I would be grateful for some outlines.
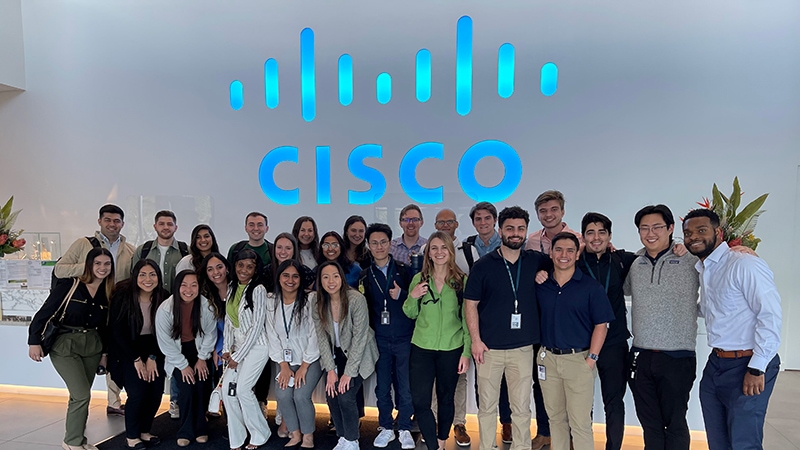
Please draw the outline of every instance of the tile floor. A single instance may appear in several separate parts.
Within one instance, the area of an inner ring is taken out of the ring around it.
[[[58,450],[63,437],[66,398],[62,395],[38,395],[0,392],[0,450]],[[765,428],[764,448],[771,450],[800,450],[800,372],[782,372],[779,376],[775,390],[770,401]],[[96,443],[122,432],[124,428],[123,417],[107,417],[105,413],[106,399],[101,391],[91,402],[87,436],[91,442]],[[642,450],[641,430],[637,427],[627,427],[624,450]],[[469,415],[467,427],[473,438],[472,449],[477,450],[477,424],[474,415]],[[603,425],[595,425],[595,450],[604,449]],[[703,433],[695,432],[693,436],[692,449],[707,449]],[[456,444],[451,439],[447,446],[448,450],[457,450]],[[9,392],[14,392],[7,386],[2,390]],[[167,406],[165,401],[162,408]]]

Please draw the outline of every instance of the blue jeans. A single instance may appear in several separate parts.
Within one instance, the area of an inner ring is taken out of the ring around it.
[[[395,393],[396,405],[398,412],[397,422],[400,430],[410,430],[412,426],[411,418],[413,414],[413,410],[409,379],[409,364],[411,345],[410,338],[406,340],[392,340],[380,337],[376,337],[377,346],[379,351],[379,357],[375,367],[377,385],[375,389],[376,401],[379,412],[379,426],[390,430],[394,427],[392,414],[395,404],[392,400],[391,391],[393,386]]]
[[[743,381],[748,369],[749,358],[727,359],[718,357],[712,352],[705,367],[700,384],[700,397],[709,450],[728,449],[762,449],[764,423],[768,402],[776,380],[780,365],[780,359],[777,354],[768,365],[765,374],[765,388],[760,395],[747,396],[743,395]]]

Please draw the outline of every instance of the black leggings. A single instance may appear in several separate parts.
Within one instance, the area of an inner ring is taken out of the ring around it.
[[[459,360],[463,351],[463,347],[448,351],[437,351],[424,349],[412,344],[409,363],[409,377],[412,401],[415,415],[421,432],[429,449],[434,450],[438,449],[437,439],[447,440],[454,416],[454,394],[459,376],[458,371]],[[431,407],[434,380],[435,382],[438,407],[438,420],[434,417]]]
[[[190,384],[183,381],[181,371],[175,367],[173,374],[177,381],[178,387],[178,402],[180,413],[180,426],[176,437],[192,440],[208,434],[208,428],[205,414],[209,403],[211,387],[211,381],[209,377],[202,381],[195,375],[195,384]],[[181,342],[182,353],[187,359],[191,368],[197,363],[198,357],[195,341]],[[212,361],[206,362],[213,365]]]

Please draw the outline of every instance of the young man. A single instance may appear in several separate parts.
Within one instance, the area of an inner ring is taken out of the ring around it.
[[[163,210],[156,213],[154,227],[158,238],[154,241],[147,241],[136,249],[132,262],[134,266],[142,257],[155,261],[161,269],[164,288],[172,294],[172,284],[176,275],[176,267],[180,260],[189,253],[187,244],[174,239],[174,235],[178,228],[176,217],[172,211]]]
[[[124,212],[119,206],[107,204],[100,208],[98,223],[100,230],[95,232],[94,236],[89,238],[81,237],[75,241],[58,261],[54,268],[54,275],[59,278],[79,277],[84,271],[86,256],[93,247],[102,247],[108,249],[114,257],[115,281],[118,282],[130,278],[131,272],[131,262],[134,252],[134,246],[126,242],[126,237],[120,234],[124,224]],[[108,403],[106,411],[108,415],[124,415],[124,406],[121,402],[120,395],[120,389],[114,382],[108,374],[106,378],[108,390]]]
[[[564,231],[572,233],[580,240],[581,234],[569,228],[566,223],[562,221],[565,213],[564,207],[565,201],[563,194],[559,191],[555,190],[548,190],[539,195],[534,203],[538,219],[543,227],[542,229],[530,234],[527,240],[526,249],[538,250],[546,254],[550,254],[551,240],[557,233]]]
[[[470,209],[470,217],[477,234],[468,237],[464,242],[475,246],[480,258],[501,246],[501,237],[495,229],[498,215],[496,207],[491,202],[479,202]],[[498,405],[501,428],[501,438],[503,443],[512,444],[511,410],[508,398],[508,387],[504,374],[501,380]],[[537,422],[537,436],[534,441],[532,450],[539,450],[544,444],[538,445],[543,440],[549,444],[549,425],[545,419],[541,424]],[[478,393],[477,376],[475,382],[476,401],[479,407],[480,400]],[[540,437],[541,432],[546,434]]]
[[[233,261],[233,256],[241,250],[247,248],[254,250],[260,257],[265,268],[270,262],[273,249],[273,244],[266,240],[265,236],[269,229],[267,216],[259,212],[251,212],[246,216],[245,225],[245,231],[248,236],[248,240],[238,242],[230,247],[227,257],[228,261]]]
[[[379,352],[379,356],[375,369],[377,383],[375,391],[379,417],[379,433],[374,442],[374,447],[383,448],[395,438],[392,413],[396,405],[398,413],[399,440],[403,449],[415,449],[415,443],[410,433],[413,411],[409,381],[409,361],[414,324],[402,311],[411,277],[405,265],[395,260],[389,252],[392,235],[392,229],[387,224],[372,224],[367,227],[366,238],[372,258],[372,264],[361,272],[359,279],[359,290],[365,295],[369,308],[371,325],[375,332],[375,337]],[[391,400],[393,387],[397,405]]]
[[[701,260],[695,266],[700,275],[701,291],[700,311],[706,322],[708,345],[713,348],[706,364],[700,384],[700,398],[708,442],[710,450],[737,448],[761,449],[765,416],[769,399],[780,367],[779,348],[782,317],[781,302],[771,271],[764,261],[754,256],[732,252],[724,241],[719,216],[709,209],[696,209],[687,214],[683,226],[685,243],[689,251]]]
[[[476,262],[470,273],[464,295],[466,318],[473,344],[472,352],[476,362],[479,394],[481,399],[478,416],[480,433],[480,450],[491,450],[495,443],[497,412],[500,382],[504,372],[508,381],[509,397],[512,413],[512,426],[513,442],[510,450],[530,450],[530,398],[533,362],[533,345],[539,344],[539,317],[534,280],[536,272],[549,269],[550,265],[545,255],[539,252],[522,250],[527,232],[529,217],[528,212],[517,206],[504,209],[499,215],[500,233],[502,244],[498,250],[490,253]]]
[[[404,264],[411,264],[411,254],[419,254],[423,245],[427,242],[427,239],[418,234],[424,223],[421,210],[416,204],[409,204],[401,210],[399,222],[403,231],[403,235],[391,241],[391,248],[389,252],[393,256],[395,260]]]
[[[625,283],[625,294],[631,296],[631,320],[633,336],[632,357],[632,373],[629,379],[638,418],[643,428],[645,448],[689,450],[690,438],[686,415],[690,393],[696,374],[697,305],[699,282],[694,266],[698,259],[689,253],[679,257],[673,250],[674,217],[667,206],[660,204],[647,206],[636,213],[634,221],[644,248],[633,264]]]
[[[575,268],[580,246],[579,239],[569,232],[561,232],[553,237],[551,256],[554,268],[547,280],[536,288],[541,315],[541,337],[542,347],[537,357],[538,364],[537,371],[549,418],[552,435],[551,450],[569,450],[571,436],[574,441],[574,448],[578,450],[594,450],[592,426],[592,409],[594,394],[595,365],[598,360],[607,332],[607,323],[614,319],[614,313],[602,286],[595,280]]]
[[[627,340],[631,336],[627,326],[626,309],[623,288],[629,270],[637,256],[623,250],[610,250],[612,221],[606,216],[595,212],[590,212],[583,216],[581,231],[585,249],[578,258],[577,265],[584,274],[598,281],[602,286],[608,298],[615,317],[609,324],[607,335],[601,351],[602,357],[598,360],[596,365],[599,376],[606,421],[606,450],[620,450],[624,436],[625,414],[624,397],[627,385],[628,371],[627,361],[629,352]]]

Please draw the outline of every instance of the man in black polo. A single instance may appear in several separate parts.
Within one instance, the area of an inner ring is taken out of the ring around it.
[[[481,399],[478,416],[480,435],[480,450],[491,450],[496,440],[497,409],[500,381],[504,372],[508,383],[509,397],[512,413],[512,428],[513,442],[509,450],[530,450],[531,393],[533,358],[533,345],[539,344],[539,317],[534,278],[537,271],[549,268],[550,264],[546,256],[540,252],[523,250],[529,222],[529,213],[518,206],[503,209],[499,216],[500,233],[502,244],[498,250],[488,253],[473,265],[464,294],[465,301],[465,314],[473,345],[472,352],[476,362],[479,394]]]
[[[536,287],[541,316],[541,339],[542,347],[537,356],[537,376],[541,385],[545,405],[549,418],[553,450],[569,450],[571,433],[576,450],[594,450],[591,413],[594,395],[595,364],[598,360],[607,332],[607,323],[615,319],[614,313],[602,286],[596,281],[575,267],[580,247],[579,239],[572,232],[560,232],[553,237],[550,255],[554,266],[553,271],[546,281]]]

